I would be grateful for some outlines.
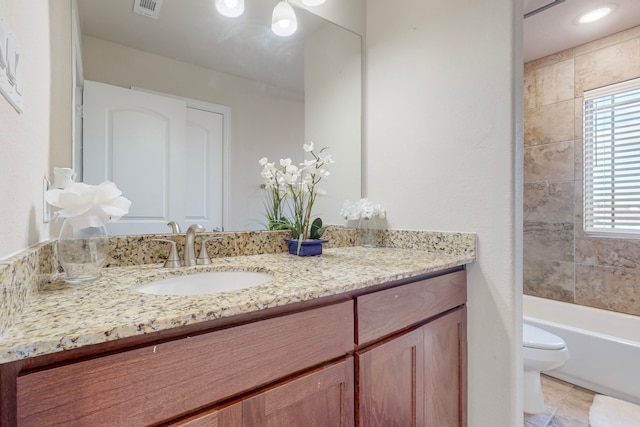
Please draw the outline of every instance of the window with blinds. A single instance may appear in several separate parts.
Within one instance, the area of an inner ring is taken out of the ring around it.
[[[640,235],[640,79],[636,79],[584,92],[584,122],[584,229],[587,234],[619,235],[630,234]]]

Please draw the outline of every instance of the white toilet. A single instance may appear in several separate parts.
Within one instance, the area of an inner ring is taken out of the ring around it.
[[[524,375],[523,381],[524,399],[524,412],[532,414],[541,413],[545,411],[545,406],[541,385],[540,372],[562,367],[569,359],[569,352],[563,339],[549,332],[523,322],[523,353]]]

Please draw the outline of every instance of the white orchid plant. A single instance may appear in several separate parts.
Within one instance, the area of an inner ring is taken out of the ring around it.
[[[287,229],[291,230],[293,238],[298,240],[319,239],[324,231],[321,218],[316,218],[311,222],[312,209],[318,195],[325,195],[326,191],[317,186],[321,180],[330,174],[326,167],[335,162],[330,154],[325,153],[326,147],[321,149],[318,153],[314,152],[314,143],[303,144],[303,149],[311,157],[296,166],[290,158],[280,159],[278,166],[265,157],[259,160],[259,164],[264,167],[261,173],[268,194],[266,203],[267,229],[272,230],[278,230]]]
[[[127,214],[131,205],[131,201],[122,196],[122,193],[113,182],[106,181],[98,185],[91,185],[79,182],[68,182],[65,187],[48,190],[45,195],[46,202],[59,209],[54,212],[54,218],[65,218],[75,230],[88,227],[100,227],[109,222],[117,221],[123,216]]]
[[[378,203],[374,203],[367,198],[363,198],[353,203],[348,200],[344,202],[341,213],[344,219],[349,220],[370,219],[376,217],[381,218],[385,218],[386,214],[385,208]]]

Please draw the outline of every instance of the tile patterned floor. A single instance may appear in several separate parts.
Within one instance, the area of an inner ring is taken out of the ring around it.
[[[589,409],[592,403],[595,394],[591,391],[551,377],[542,375],[542,387],[545,398],[546,412],[534,415],[525,414],[524,419],[524,427],[589,427],[588,416]]]

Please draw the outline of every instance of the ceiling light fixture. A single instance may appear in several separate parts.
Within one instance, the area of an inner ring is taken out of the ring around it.
[[[297,19],[292,6],[285,1],[281,1],[274,7],[272,18],[272,30],[276,35],[283,36],[291,36],[297,29]]]
[[[604,7],[601,7],[588,12],[584,14],[579,17],[578,22],[582,24],[590,23],[603,18],[608,15],[614,10],[613,6],[608,6]]]
[[[307,6],[318,6],[324,3],[325,3],[326,0],[302,0],[302,3]]]
[[[229,17],[237,17],[241,16],[244,12],[244,0],[215,0],[215,6],[217,11],[224,16]]]

